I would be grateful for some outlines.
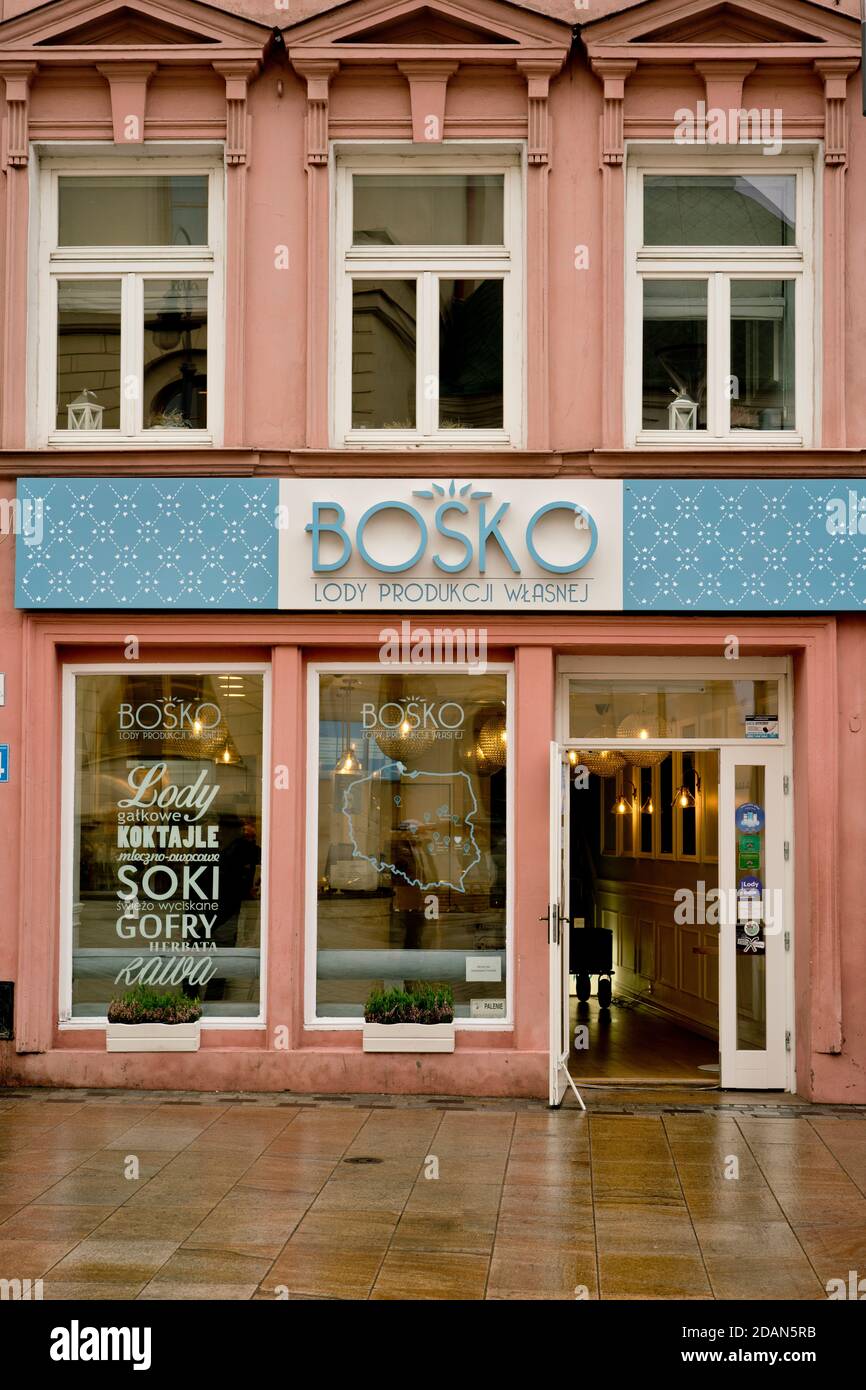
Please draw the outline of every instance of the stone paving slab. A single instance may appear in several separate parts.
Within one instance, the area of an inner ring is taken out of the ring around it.
[[[811,1106],[801,1098],[702,1091],[700,1104],[684,1089],[607,1088],[587,1093],[588,1114],[571,1105],[552,1112],[542,1102],[450,1097],[310,1096],[35,1090],[0,1092],[0,1279],[42,1279],[45,1299],[237,1300],[290,1298],[342,1300],[825,1299],[827,1281],[866,1273],[866,1107]]]

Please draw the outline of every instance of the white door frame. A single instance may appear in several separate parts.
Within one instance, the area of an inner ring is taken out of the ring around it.
[[[555,741],[550,746],[550,839],[548,911],[545,918],[548,934],[549,982],[549,1103],[552,1108],[560,1105],[570,1085],[582,1110],[586,1108],[568,1069],[570,1046],[568,875],[569,797],[568,763],[563,750]]]
[[[725,890],[719,933],[719,1034],[722,1087],[733,1089],[792,1089],[788,1056],[793,1057],[787,1007],[788,985],[787,963],[792,937],[786,909],[790,903],[784,854],[788,839],[784,784],[784,749],[765,743],[755,743],[751,749],[723,748],[720,755],[719,832],[719,887]],[[737,902],[737,883],[746,871],[738,870],[737,845],[740,836],[735,823],[735,767],[764,767],[763,809],[766,823],[756,838],[761,848],[760,878],[764,890],[763,915],[769,918],[761,934],[764,942],[762,984],[765,1045],[764,1049],[738,1049],[738,963],[749,956],[737,951],[737,918],[746,909]]]
[[[768,819],[777,825],[767,855],[767,886],[780,889],[785,921],[768,937],[766,978],[772,987],[767,996],[767,1029],[775,1034],[775,1046],[764,1052],[736,1050],[736,965],[734,936],[729,935],[729,955],[724,954],[720,927],[719,1015],[720,1083],[734,1089],[780,1089],[796,1092],[795,1045],[793,822],[792,772],[793,748],[792,672],[788,657],[738,659],[691,657],[658,658],[596,655],[591,657],[565,656],[557,658],[557,689],[556,728],[560,758],[571,748],[615,748],[627,755],[630,748],[663,748],[669,751],[719,751],[719,887],[736,888],[733,767],[755,763],[764,764]],[[576,676],[601,683],[647,676],[654,680],[774,678],[779,680],[779,739],[773,740],[704,738],[698,739],[633,740],[570,738],[568,723],[568,678]],[[551,862],[555,835],[551,776]],[[561,842],[560,859],[568,854],[568,841]],[[551,964],[551,1016],[554,1002],[553,968]],[[727,784],[722,769],[731,769]],[[551,1077],[554,1065],[551,1043]]]

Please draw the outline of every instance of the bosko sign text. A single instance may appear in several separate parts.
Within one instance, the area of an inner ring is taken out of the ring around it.
[[[410,480],[397,484],[370,479],[341,480],[324,490],[321,481],[290,479],[280,483],[280,606],[324,610],[456,609],[582,611],[621,608],[622,484],[606,480],[486,480],[480,485],[460,480],[441,482]]]

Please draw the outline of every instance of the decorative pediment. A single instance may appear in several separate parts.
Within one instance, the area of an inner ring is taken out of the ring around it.
[[[513,43],[517,41],[513,36],[465,22],[432,7],[424,5],[414,12],[388,21],[375,23],[370,27],[334,41],[340,43],[352,42],[368,44],[401,45],[436,45],[447,44],[476,45]]]
[[[419,49],[436,50],[439,57],[450,57],[453,49],[474,50],[477,58],[497,47],[530,50],[570,47],[571,25],[511,4],[506,0],[472,0],[468,3],[440,0],[433,4],[409,0],[352,0],[349,4],[302,22],[284,31],[291,54],[301,49],[320,53],[335,48],[342,62],[371,61],[371,46],[393,59],[396,50],[411,51],[405,56],[414,56]]]
[[[683,61],[685,48],[695,49],[691,57],[713,56],[745,60],[758,57],[765,62],[804,59],[833,50],[846,55],[859,43],[859,25],[851,18],[805,0],[722,0],[652,0],[628,11],[585,24],[581,29],[582,39],[591,57],[635,56],[641,62]]]
[[[272,31],[269,26],[238,18],[197,0],[54,0],[39,9],[0,24],[0,74],[4,78],[7,115],[7,162],[13,167],[25,167],[29,158],[29,91],[42,72],[71,67],[94,68],[110,88],[113,141],[124,146],[141,144],[144,139],[149,83],[159,68],[210,65],[226,84],[226,155],[228,164],[244,164],[246,157],[247,124],[246,103],[248,83],[258,70]]]
[[[326,164],[328,156],[330,83],[343,69],[375,63],[393,65],[409,85],[413,142],[431,144],[445,139],[447,84],[459,68],[474,67],[476,71],[507,67],[517,70],[526,81],[528,150],[529,164],[547,164],[549,139],[548,114],[548,84],[564,64],[571,47],[572,26],[501,0],[434,0],[355,0],[284,31],[290,60],[299,75],[307,80],[307,161],[310,166]]]
[[[734,4],[714,5],[708,12],[677,20],[636,38],[636,43],[651,42],[681,44],[759,44],[776,43],[793,44],[815,42],[815,36],[805,29],[749,12]]]
[[[584,25],[580,32],[593,70],[604,84],[601,163],[609,165],[622,164],[627,125],[624,106],[626,86],[634,73],[651,65],[686,65],[704,81],[704,119],[708,110],[726,113],[727,143],[740,142],[744,87],[746,80],[774,65],[799,66],[814,92],[819,82],[824,88],[823,132],[819,123],[803,131],[803,116],[792,139],[825,135],[825,163],[845,166],[846,156],[844,112],[848,79],[860,63],[860,29],[856,20],[805,0],[669,0],[651,0],[630,10]],[[656,122],[652,136],[673,139],[675,122]],[[647,138],[646,123],[634,117],[630,131],[635,138]]]
[[[124,6],[114,12],[97,18],[69,30],[36,40],[38,46],[62,45],[76,47],[108,45],[128,48],[167,44],[203,44],[216,42],[213,36],[198,33],[142,15]]]
[[[35,57],[40,63],[79,62],[86,56],[93,63],[111,51],[134,49],[136,61],[158,58],[165,61],[188,61],[206,47],[230,56],[262,52],[272,28],[240,18],[195,0],[112,0],[54,0],[34,11],[0,23],[0,59]]]

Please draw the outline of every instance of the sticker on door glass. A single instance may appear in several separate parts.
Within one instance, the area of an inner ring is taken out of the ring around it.
[[[779,721],[777,716],[750,715],[745,717],[745,735],[747,739],[779,739]]]
[[[761,880],[756,877],[747,877],[742,879],[738,887],[737,893],[739,899],[752,901],[761,899],[763,890]]]
[[[736,936],[736,949],[738,954],[759,954],[765,952],[764,925],[762,921],[750,920],[737,925]]]
[[[757,835],[763,831],[765,820],[765,814],[763,808],[753,803],[744,803],[735,810],[735,822],[737,830],[746,833]]]

